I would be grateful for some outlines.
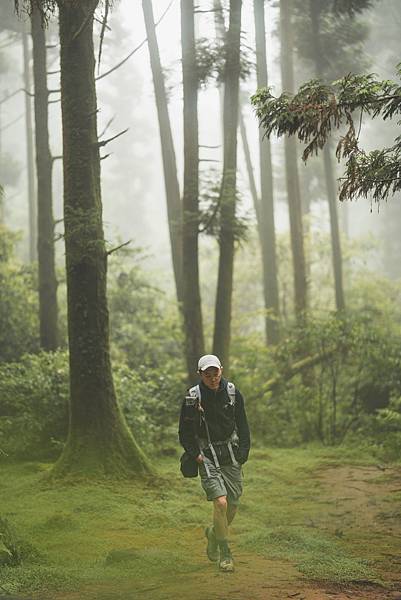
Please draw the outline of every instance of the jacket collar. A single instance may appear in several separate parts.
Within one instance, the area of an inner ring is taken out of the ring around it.
[[[199,382],[200,388],[202,392],[206,392],[206,394],[213,394],[218,393],[226,389],[227,385],[227,381],[223,377],[220,382],[219,388],[216,391],[212,390],[205,385],[202,381],[202,380]]]

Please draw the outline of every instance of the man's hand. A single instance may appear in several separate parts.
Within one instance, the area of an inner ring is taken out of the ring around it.
[[[198,464],[202,464],[203,462],[203,457],[200,453],[196,458],[197,459],[195,459]]]

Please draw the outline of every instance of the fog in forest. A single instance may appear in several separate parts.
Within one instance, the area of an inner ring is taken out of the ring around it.
[[[102,191],[106,239],[113,245],[132,240],[132,246],[142,248],[148,264],[154,269],[158,284],[172,291],[172,280],[163,173],[157,117],[145,30],[140,2],[121,0],[113,8],[104,37],[101,61],[96,67],[96,73],[101,75],[115,66],[137,47],[141,46],[123,65],[98,82],[99,133],[109,124],[105,136],[110,137],[127,128],[128,132],[110,144],[104,153],[109,155],[102,163]],[[17,253],[26,261],[28,257],[27,174],[24,92],[20,92],[0,105],[0,178],[5,188],[3,219],[7,226],[22,233]],[[352,238],[370,239],[376,250],[369,256],[377,269],[394,277],[401,276],[398,255],[400,235],[398,198],[394,197],[378,206],[362,199],[337,204],[343,229]],[[393,78],[399,57],[399,27],[401,20],[401,6],[398,0],[384,0],[356,17],[360,28],[366,29],[366,38],[355,49],[361,65],[360,72],[374,72],[383,78]],[[157,33],[169,97],[169,107],[179,174],[182,180],[183,160],[181,63],[179,3],[157,0],[154,4],[155,22],[162,16]],[[218,91],[212,81],[199,92],[199,144],[214,148],[201,148],[201,178],[207,179],[211,170],[217,182],[222,165],[222,146]],[[23,51],[20,35],[7,28],[0,32],[0,96],[2,100],[23,86]],[[300,162],[300,177],[308,181],[305,189],[311,200],[310,220],[312,229],[327,232],[329,227],[327,204],[319,182],[322,172],[315,158],[306,167]],[[275,2],[266,2],[267,50],[269,83],[277,95],[281,90],[279,62],[278,7]],[[277,231],[288,231],[283,159],[283,142],[272,137],[276,222]],[[258,182],[257,140],[259,127],[248,97],[257,90],[254,67],[240,89],[244,97],[243,110],[253,162],[255,177]],[[240,196],[240,211],[246,216],[251,230],[256,225],[242,145],[239,141],[238,185]],[[394,124],[376,121],[362,127],[363,145],[367,149],[391,143]],[[53,155],[58,157],[62,150],[59,93],[51,94],[50,117],[50,142]],[[250,61],[255,64],[252,2],[246,0],[243,7],[242,45]],[[53,19],[48,33],[49,53],[49,90],[59,89],[58,54],[56,24]],[[214,16],[208,2],[202,2],[196,17],[197,36],[212,40],[215,36]],[[62,219],[62,167],[59,159],[54,166],[54,210],[56,220]],[[297,55],[296,69],[297,85],[309,77],[310,65]],[[10,25],[20,29],[27,26],[27,17],[23,16]],[[57,243],[57,261],[63,262],[62,240]],[[214,245],[209,238],[201,242],[205,252]],[[341,176],[342,166],[336,164],[336,177]],[[7,0],[2,0],[2,10],[6,11]],[[62,223],[58,223],[57,232],[62,233]],[[348,71],[354,67],[351,60]],[[101,27],[97,22],[98,35]]]

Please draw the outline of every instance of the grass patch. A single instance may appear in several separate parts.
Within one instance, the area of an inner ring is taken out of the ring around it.
[[[34,552],[21,553],[18,561],[0,568],[0,580],[4,593],[31,595],[42,600],[68,597],[68,593],[82,593],[82,598],[116,600],[124,597],[124,588],[133,596],[152,585],[152,600],[163,598],[161,581],[177,588],[176,597],[190,586],[196,588],[199,572],[211,568],[205,557],[203,528],[211,519],[211,504],[206,502],[198,480],[188,482],[179,475],[178,460],[168,458],[160,461],[158,467],[161,477],[153,486],[150,482],[86,483],[71,485],[49,483],[45,478],[49,466],[39,463],[9,464],[2,467],[2,485],[0,491],[1,518],[12,532],[12,539]],[[374,510],[388,514],[381,535],[376,531],[374,536],[353,504],[352,488],[339,491],[326,485],[322,479],[322,473],[335,471],[334,465],[350,464],[349,454],[343,456],[341,449],[312,448],[287,450],[255,449],[245,469],[243,501],[233,527],[236,555],[244,551],[264,559],[282,561],[284,568],[296,567],[306,580],[338,583],[362,581],[379,581],[388,567],[375,559],[387,551],[396,554],[395,543],[384,530],[399,508],[392,505],[387,488]],[[211,598],[214,583],[211,577]]]
[[[300,572],[307,576],[310,580],[325,581],[333,583],[346,583],[364,581],[377,583],[378,577],[367,560],[351,556],[342,544],[326,536],[322,532],[296,528],[279,528],[261,532],[248,536],[244,543],[245,547],[261,553],[269,558],[275,558],[284,559],[295,563]]]

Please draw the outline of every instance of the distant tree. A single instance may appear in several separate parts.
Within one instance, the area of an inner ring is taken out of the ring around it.
[[[4,204],[4,189],[2,185],[0,183],[0,225],[3,225],[3,221],[2,216],[3,218]]]
[[[54,350],[59,346],[58,332],[57,279],[56,281],[53,205],[52,190],[52,170],[53,160],[50,152],[49,141],[48,114],[48,104],[49,94],[47,84],[47,75],[46,44],[45,33],[42,27],[40,9],[33,5],[31,17],[31,28],[33,47],[33,60],[35,124],[37,189],[38,237],[37,242],[38,260],[40,344],[44,350]]]
[[[116,399],[111,369],[109,345],[109,321],[106,293],[107,253],[105,247],[102,219],[99,143],[97,133],[97,104],[94,71],[95,65],[93,39],[94,12],[98,5],[98,0],[84,0],[78,4],[73,0],[53,1],[41,2],[40,8],[47,12],[58,6],[59,14],[62,113],[63,133],[64,203],[70,379],[70,423],[68,439],[61,456],[53,470],[54,476],[78,475],[120,477],[151,472],[151,468],[129,431]]]
[[[368,31],[367,25],[354,17],[371,6],[371,0],[354,0],[350,2],[337,2],[333,0],[308,0],[308,10],[305,10],[305,2],[297,0],[295,4],[295,42],[299,58],[310,68],[311,75],[323,80],[331,80],[342,76],[351,71],[358,71],[365,68],[367,63],[363,49],[363,44],[366,39]],[[329,209],[336,308],[342,311],[345,307],[341,244],[337,204],[337,195],[334,166],[332,160],[332,153],[328,143],[322,152],[325,186]]]
[[[156,104],[158,116],[165,185],[168,219],[173,266],[176,288],[177,301],[182,303],[183,295],[182,250],[182,206],[177,171],[175,152],[168,109],[168,101],[156,34],[152,4],[152,0],[142,0],[142,5],[146,30],[153,80]]]
[[[183,306],[185,337],[185,351],[188,376],[191,382],[196,378],[195,367],[199,358],[204,352],[204,343],[199,280],[198,243],[199,229],[199,161],[198,124],[198,111],[197,102],[199,81],[197,70],[197,61],[195,45],[194,0],[181,0],[181,33],[183,84],[184,132],[184,173],[182,234],[183,244]]]
[[[37,255],[37,213],[36,200],[34,154],[32,104],[31,73],[30,61],[31,59],[31,52],[29,40],[29,26],[25,23],[15,18],[12,0],[8,0],[0,4],[0,31],[4,30],[12,31],[21,36],[22,46],[23,68],[23,90],[25,94],[25,121],[26,143],[26,161],[27,183],[28,223],[28,254],[30,262],[36,261]]]
[[[276,240],[274,210],[273,179],[270,140],[263,135],[263,131],[259,128],[259,148],[261,192],[259,210],[258,229],[262,254],[263,276],[264,297],[267,314],[265,322],[266,339],[269,344],[276,344],[279,340],[279,298],[276,253]],[[254,0],[254,11],[257,83],[258,88],[267,86],[266,32],[265,27],[265,0]]]
[[[284,143],[285,157],[286,182],[289,211],[291,244],[293,263],[294,287],[294,298],[295,312],[298,319],[303,319],[308,304],[307,297],[307,281],[305,259],[301,198],[298,168],[296,140],[285,135]],[[282,88],[285,94],[290,94],[294,91],[293,40],[293,30],[292,26],[293,10],[293,0],[280,0],[280,31]]]
[[[213,346],[213,350],[220,358],[227,370],[229,366],[230,332],[231,318],[234,257],[235,227],[236,198],[237,144],[237,132],[239,101],[240,51],[241,15],[242,0],[230,0],[230,17],[225,48],[224,97],[224,133],[223,137],[224,149],[223,174],[219,198],[220,208],[219,259]]]
[[[24,69],[23,75],[25,94],[25,113],[27,165],[27,180],[28,202],[29,230],[29,258],[32,263],[37,259],[37,204],[35,180],[34,155],[34,144],[33,140],[34,136],[33,127],[32,104],[31,68],[30,64],[31,56],[31,52],[29,40],[29,34],[26,30],[22,32],[23,60]]]
[[[340,232],[338,219],[336,187],[330,148],[327,146],[323,149],[324,169],[328,203],[329,207],[331,234],[333,267],[335,287],[335,292],[336,306],[337,310],[345,310],[345,304],[343,284],[342,259]],[[321,38],[321,20],[323,8],[321,0],[309,0],[309,10],[314,51],[315,74],[318,79],[324,77],[324,63],[323,46]]]
[[[370,66],[362,71],[374,70],[379,76],[387,79],[400,59],[399,28],[401,21],[401,3],[397,0],[388,0],[384,2],[376,2],[367,16],[370,28],[369,37],[365,48],[371,59],[373,67]],[[396,279],[401,279],[401,262],[399,258],[401,254],[401,209],[400,194],[393,201],[386,204],[381,214],[379,225],[379,232],[383,245],[383,267],[386,274],[390,277]],[[383,147],[392,144],[392,132],[390,127],[383,127],[380,121],[373,122],[368,134],[370,139],[374,139],[376,147]],[[386,42],[382,43],[385,37]],[[361,72],[351,70],[351,72]]]

